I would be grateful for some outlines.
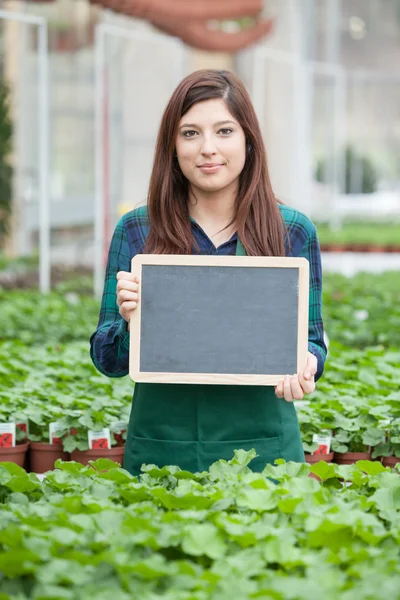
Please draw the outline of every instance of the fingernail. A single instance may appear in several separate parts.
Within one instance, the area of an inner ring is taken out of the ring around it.
[[[310,372],[306,372],[305,374],[305,378],[308,379],[309,379],[311,375]]]
[[[285,376],[285,381],[288,382],[290,381],[290,376],[288,375]]]

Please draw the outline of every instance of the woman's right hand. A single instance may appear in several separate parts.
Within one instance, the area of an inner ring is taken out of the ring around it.
[[[139,300],[138,292],[139,288],[139,280],[136,276],[129,272],[119,271],[117,274],[117,304],[119,308],[119,312],[122,317],[128,324],[128,330],[129,328],[130,318],[132,313],[137,307]]]

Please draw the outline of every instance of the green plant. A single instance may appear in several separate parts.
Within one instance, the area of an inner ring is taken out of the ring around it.
[[[377,175],[376,170],[371,160],[365,155],[359,154],[352,146],[348,145],[345,149],[345,181],[341,188],[341,193],[350,194],[350,193],[363,194],[376,192],[377,187]],[[325,181],[325,174],[328,167],[326,159],[320,159],[317,163],[315,174],[316,180],[321,182]],[[359,170],[361,178],[355,176]]]
[[[323,283],[323,314],[325,327],[330,339],[340,342],[350,347],[360,348],[379,344],[400,348],[400,289],[398,283],[400,272],[386,272],[380,274],[360,273],[352,277],[348,277],[335,273],[325,273]]]
[[[367,461],[343,467],[322,462],[312,466],[281,461],[266,467],[263,473],[252,473],[248,467],[256,452],[236,451],[232,460],[215,462],[207,472],[191,474],[174,466],[159,468],[155,465],[145,465],[140,481],[108,460],[99,460],[86,467],[77,463],[57,461],[57,469],[49,473],[42,482],[13,464],[0,464],[0,501],[2,505],[0,525],[0,587],[3,598],[63,598],[71,600],[107,600],[111,597],[126,600],[135,597],[145,600],[251,600],[265,598],[300,600],[319,598],[326,600],[368,600],[382,597],[382,590],[397,599],[400,585],[399,537],[400,473]],[[317,475],[321,483],[309,477],[310,472]]]
[[[398,415],[397,418],[392,418],[389,422],[385,421],[381,424],[382,435],[385,440],[376,446],[372,454],[372,458],[394,456],[400,459],[400,419]]]
[[[128,424],[132,399],[133,383],[129,378],[111,379],[99,374],[94,367],[89,355],[87,342],[77,342],[62,346],[51,345],[42,348],[37,347],[33,354],[31,349],[18,342],[2,342],[0,346],[0,422],[28,420],[30,441],[49,442],[49,426],[53,421],[59,424],[60,432],[66,451],[88,449],[88,429],[99,430],[105,427],[110,427],[112,445],[123,442],[126,436],[125,429],[119,423]]]
[[[11,213],[12,191],[12,184],[13,170],[10,161],[10,157],[12,146],[13,127],[10,114],[10,103],[9,88],[5,81],[0,79],[0,246],[4,235],[8,232],[9,218]]]
[[[303,446],[305,453],[313,453],[318,447],[318,443],[313,441],[313,436],[316,434],[320,434],[325,430],[333,430],[335,424],[333,419],[323,415],[319,405],[315,402],[307,402],[301,405],[298,405],[297,410],[298,419],[301,431]]]
[[[316,222],[319,241],[321,245],[334,244],[348,244],[360,246],[365,245],[386,246],[400,246],[399,232],[400,228],[400,219],[393,217],[392,221],[360,221],[346,220],[341,223],[340,228],[332,228],[328,223]]]
[[[16,339],[28,344],[57,343],[63,343],[75,340],[89,340],[90,335],[94,332],[98,320],[99,302],[92,297],[83,296],[73,293],[61,294],[54,292],[44,296],[37,291],[27,290],[4,291],[0,290],[0,340],[9,340]]]

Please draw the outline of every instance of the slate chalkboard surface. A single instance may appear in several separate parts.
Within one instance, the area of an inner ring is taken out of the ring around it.
[[[303,258],[296,258],[146,255],[137,255],[132,261],[132,270],[140,279],[140,301],[131,318],[130,363],[130,376],[135,381],[171,383],[204,383],[264,385],[276,385],[284,375],[296,373],[306,363],[308,331],[308,262]]]

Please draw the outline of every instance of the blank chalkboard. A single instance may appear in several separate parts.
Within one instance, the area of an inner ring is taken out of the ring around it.
[[[309,264],[305,258],[218,256],[138,255],[132,259],[132,271],[140,280],[138,308],[132,313],[130,328],[130,377],[138,382],[257,385],[276,385],[285,375],[297,373],[306,364],[308,332],[308,290]]]

